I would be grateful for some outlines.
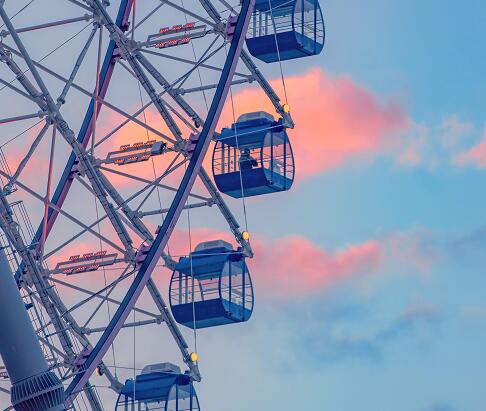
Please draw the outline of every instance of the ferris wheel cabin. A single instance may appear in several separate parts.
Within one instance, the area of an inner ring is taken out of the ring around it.
[[[162,411],[200,411],[199,404],[191,379],[188,375],[182,374],[178,366],[168,363],[145,366],[140,375],[136,376],[135,381],[132,378],[127,380],[121,390],[116,404],[115,411],[151,411],[155,410]]]
[[[169,290],[172,313],[177,322],[190,328],[203,328],[247,321],[252,314],[254,298],[252,284],[245,258],[241,252],[233,250],[231,244],[221,240],[200,243],[188,257],[183,257],[176,265],[172,276]]]
[[[325,26],[318,0],[256,0],[255,8],[247,35],[246,42],[249,52],[255,57],[267,63],[276,62],[280,60],[287,60],[319,54],[322,50],[325,42]]]
[[[294,160],[290,143],[286,130],[281,120],[275,121],[272,115],[263,112],[245,114],[239,117],[237,122],[230,127],[223,129],[215,145],[212,162],[213,174],[216,185],[220,191],[232,197],[237,198],[253,196],[289,190],[294,180]]]

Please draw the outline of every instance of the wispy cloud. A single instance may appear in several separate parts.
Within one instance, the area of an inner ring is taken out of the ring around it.
[[[478,143],[469,149],[458,154],[454,157],[454,161],[457,165],[464,166],[473,166],[479,168],[486,168],[486,126],[483,132],[483,139]]]
[[[443,318],[440,309],[432,304],[414,304],[407,306],[397,314],[390,314],[388,319],[379,319],[373,312],[371,303],[349,302],[345,304],[331,300],[313,300],[305,307],[292,306],[279,316],[285,316],[285,324],[281,322],[272,332],[277,336],[282,335],[281,341],[285,342],[287,351],[293,355],[289,361],[278,361],[274,358],[275,367],[291,369],[298,364],[317,369],[349,361],[360,361],[378,363],[386,361],[386,353],[392,348],[407,349],[411,347],[420,351],[425,346],[432,345],[440,331]],[[348,301],[357,301],[349,294]],[[272,315],[267,309],[264,316]]]

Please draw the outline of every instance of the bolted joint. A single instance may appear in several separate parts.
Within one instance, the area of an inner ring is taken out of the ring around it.
[[[80,330],[83,334],[87,335],[91,335],[91,328],[87,327],[81,327]]]
[[[237,16],[230,16],[227,21],[224,31],[227,40],[231,41],[235,32],[237,22],[238,18]]]
[[[282,115],[283,123],[283,125],[287,128],[293,129],[295,125],[290,113],[285,112],[283,108],[281,108],[277,111]]]
[[[3,193],[6,197],[7,196],[15,191],[13,185],[9,183],[3,187]]]
[[[141,46],[141,43],[135,40],[129,39],[125,38],[127,37],[121,37],[125,39],[125,46],[126,46],[129,53],[132,53],[138,50],[140,50]]]
[[[221,21],[222,22],[220,22],[214,26],[213,31],[216,33],[221,33],[225,35],[226,34],[226,30],[227,24]]]
[[[50,112],[46,117],[46,121],[51,125],[56,123],[56,119],[58,114],[58,111],[54,112]]]
[[[71,368],[74,372],[77,372],[83,369],[83,367],[92,350],[88,347],[84,347],[74,360],[72,361]],[[84,330],[87,331],[91,331],[88,329]]]
[[[112,40],[117,44],[121,43],[124,44],[125,42],[125,38],[117,31],[112,31],[109,36],[111,40]]]
[[[102,18],[99,14],[93,13],[92,18],[93,22],[93,26],[100,28],[103,25]],[[86,14],[85,13],[85,17],[88,16],[87,22],[91,16],[90,16]]]
[[[68,142],[74,144],[75,140],[75,136],[73,132],[69,127],[66,121],[62,119],[61,119],[57,121],[57,125],[60,130],[61,134],[65,137]],[[54,120],[56,119],[57,115],[57,113],[53,113],[52,115],[54,115]]]
[[[188,140],[185,143],[185,148],[184,148],[187,153],[188,156],[192,155],[199,140],[199,134],[197,133],[191,133]]]
[[[192,119],[194,123],[195,128],[198,128],[202,126],[202,125],[197,115],[193,115],[195,116],[192,116]]]

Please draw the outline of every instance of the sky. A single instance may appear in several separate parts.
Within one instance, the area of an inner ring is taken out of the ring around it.
[[[296,160],[296,181],[289,192],[248,199],[246,203],[248,225],[256,257],[249,263],[255,290],[255,309],[250,322],[198,331],[197,343],[203,380],[197,387],[202,410],[221,411],[275,410],[366,411],[482,411],[486,408],[486,394],[483,387],[486,376],[486,303],[485,299],[486,193],[481,188],[486,175],[485,57],[481,44],[486,35],[486,3],[478,0],[452,1],[321,0],[326,23],[326,45],[321,55],[282,63],[288,102],[296,126],[289,133]],[[146,326],[136,336],[136,366],[178,355],[166,335]],[[238,113],[271,108],[260,100],[256,88],[235,90]],[[220,235],[221,228],[209,218],[193,221],[194,239],[200,240]],[[130,363],[133,347],[132,334],[123,331],[117,345],[118,357]],[[279,66],[259,63],[259,67],[279,93],[283,92]],[[153,277],[166,293],[167,274],[159,272]],[[241,202],[229,200],[241,219]],[[183,334],[194,344],[191,331]],[[229,119],[227,106],[222,122]]]
[[[308,112],[298,112],[292,141],[297,148],[302,140],[313,148],[322,146],[321,169],[299,179],[294,190],[266,205],[258,203],[265,211],[256,227],[265,227],[265,233],[277,239],[300,236],[300,246],[289,246],[291,257],[279,258],[283,278],[293,278],[300,283],[313,283],[306,291],[294,285],[269,305],[260,301],[255,316],[269,337],[261,361],[273,361],[273,367],[267,367],[268,389],[263,408],[247,400],[238,409],[400,410],[407,411],[483,410],[486,400],[480,381],[484,378],[485,315],[483,254],[484,238],[484,196],[480,188],[485,164],[483,83],[484,59],[478,46],[484,34],[484,3],[476,1],[454,4],[450,2],[328,1],[322,4],[326,17],[327,38],[325,51],[303,71],[299,62],[284,65],[285,73],[305,79],[311,73],[320,76],[321,88],[311,87],[302,92]],[[346,255],[353,247],[370,247],[346,269]],[[318,249],[297,254],[307,240]],[[277,209],[275,221],[265,223],[267,213]],[[261,318],[271,312],[271,320]]]

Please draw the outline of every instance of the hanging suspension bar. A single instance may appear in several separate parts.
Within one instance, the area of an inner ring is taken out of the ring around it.
[[[187,23],[183,25],[176,25],[171,28],[168,27],[160,29],[159,33],[147,36],[148,38],[146,42],[139,43],[139,47],[148,47],[165,48],[188,43],[192,40],[203,37],[210,33],[215,32],[212,30],[207,30],[205,25],[196,25],[195,21],[191,23]]]
[[[78,255],[70,256],[68,260],[58,262],[54,270],[50,271],[50,274],[62,273],[68,275],[91,271],[96,271],[98,268],[113,265],[121,262],[125,262],[125,259],[117,259],[118,253],[112,253],[108,254],[106,250],[93,253],[93,252]]]
[[[167,143],[153,140],[149,140],[149,141],[123,145],[117,150],[109,152],[105,160],[101,160],[99,164],[110,164],[123,165],[136,163],[146,161],[152,157],[164,154],[167,148]]]

